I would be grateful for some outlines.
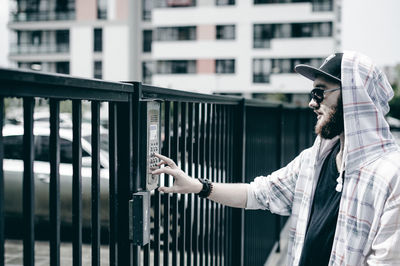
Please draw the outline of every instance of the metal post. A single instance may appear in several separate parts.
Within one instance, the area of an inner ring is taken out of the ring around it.
[[[243,99],[237,107],[236,111],[234,131],[234,141],[235,145],[233,147],[234,165],[233,178],[235,183],[245,183],[245,162],[246,140],[246,112],[245,99]],[[231,230],[233,244],[232,249],[232,265],[244,265],[244,210],[235,208],[236,209],[232,209],[232,232]]]

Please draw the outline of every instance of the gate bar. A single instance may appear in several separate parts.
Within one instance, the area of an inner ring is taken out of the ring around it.
[[[34,179],[33,169],[34,153],[33,119],[34,105],[34,98],[28,97],[23,99],[24,125],[23,148],[24,167],[23,182],[23,211],[24,229],[23,252],[24,257],[23,260],[25,265],[34,265],[35,244],[34,229],[34,212],[35,202]]]
[[[60,146],[59,127],[60,120],[59,116],[60,110],[60,104],[59,100],[50,99],[50,148],[50,183],[49,187],[50,191],[50,200],[49,204],[50,212],[50,233],[51,231],[50,240],[50,265],[55,266],[60,264],[60,177],[59,173],[60,155]]]

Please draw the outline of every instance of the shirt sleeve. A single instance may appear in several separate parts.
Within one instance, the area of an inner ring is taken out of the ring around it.
[[[400,244],[400,187],[398,181],[397,184],[392,191],[386,203],[381,217],[380,218],[379,226],[375,237],[372,243],[371,251],[366,259],[367,265],[400,265],[400,254],[399,250]]]
[[[293,201],[295,188],[300,169],[301,162],[303,158],[305,151],[304,151],[286,166],[274,172],[267,176],[260,176],[255,178],[248,187],[246,209],[267,209],[274,213],[282,215],[290,215]]]

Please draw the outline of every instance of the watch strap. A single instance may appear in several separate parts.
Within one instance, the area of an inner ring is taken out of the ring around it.
[[[195,193],[201,198],[206,198],[211,194],[212,190],[213,187],[212,182],[207,179],[198,178],[199,182],[202,183],[203,187],[201,191],[199,193]]]

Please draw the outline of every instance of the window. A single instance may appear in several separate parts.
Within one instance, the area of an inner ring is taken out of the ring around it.
[[[102,52],[102,29],[100,28],[95,28],[94,31],[94,51],[97,52]]]
[[[7,136],[3,138],[4,144],[4,158],[6,159],[23,160],[23,139],[22,135],[17,135],[15,136]],[[34,160],[37,161],[49,162],[50,157],[49,148],[49,136],[34,136]],[[63,138],[60,138],[60,163],[72,163],[72,142]],[[82,150],[82,157],[91,156],[86,151]]]
[[[69,52],[69,30],[57,30],[56,33],[56,48],[57,52],[65,52],[65,53]]]
[[[165,60],[163,61],[158,61],[157,64],[157,73],[160,74],[185,74],[196,73],[196,61],[194,60]]]
[[[309,23],[294,23],[296,24],[292,24],[292,37],[312,37],[312,25]]]
[[[310,2],[313,0],[254,0],[254,4],[267,4],[284,3],[288,3],[305,2]]]
[[[153,0],[142,0],[142,20],[146,21],[150,21],[152,16]]]
[[[215,61],[216,65],[215,70],[217,74],[228,74],[235,73],[235,60],[233,59],[218,59]]]
[[[56,33],[56,43],[59,44],[69,44],[69,30],[57,30]]]
[[[324,22],[322,23],[314,23],[312,24],[313,28],[312,31],[312,35],[315,37],[328,37],[332,36],[332,23],[330,22]]]
[[[71,73],[70,72],[70,66],[69,62],[56,62],[56,73],[67,74]]]
[[[313,11],[319,11],[317,12],[326,11],[332,11],[333,9],[333,0],[312,0],[313,7]]]
[[[97,0],[97,18],[100,19],[107,19],[107,0]]]
[[[34,45],[40,45],[42,42],[42,31],[32,31],[31,34],[31,43]]]
[[[235,0],[216,0],[215,4],[218,6],[229,5],[235,5]]]
[[[196,6],[196,0],[157,0],[156,3],[156,7],[187,7]]]
[[[276,24],[255,24],[253,27],[253,48],[270,48],[270,40],[274,38],[294,38],[317,37],[328,37],[332,36],[332,22],[319,22],[315,23],[298,23]]]
[[[318,68],[322,63],[324,59],[322,58],[275,58],[271,59],[257,59],[253,60],[254,73],[258,75],[263,72],[265,77],[268,71],[270,74],[293,73],[295,73],[294,69],[296,65],[301,64],[305,64],[313,66]],[[256,78],[256,80],[262,80],[261,75]]]
[[[94,78],[98,79],[102,79],[102,61],[94,61],[94,69],[93,74],[94,72]]]
[[[273,35],[273,24],[255,24],[253,28],[253,47],[256,48],[269,48],[270,46],[270,40],[272,39]]]
[[[157,41],[170,41],[191,40],[195,40],[196,38],[196,27],[194,26],[185,26],[183,27],[167,27],[157,28],[156,32],[157,36],[156,37]]]
[[[100,146],[100,150],[103,150],[107,152],[109,151],[109,138],[108,134],[106,134],[102,133],[101,135],[100,133],[100,143],[99,141]],[[85,135],[87,136],[83,136],[83,139],[87,140],[91,145],[91,135]],[[84,156],[91,156],[87,153],[85,154],[88,154]]]
[[[22,135],[19,135],[15,136],[7,136],[3,138],[4,152],[4,157],[5,159],[9,159],[22,160],[23,158],[23,148],[22,144],[23,140],[22,139]]]
[[[142,77],[143,83],[150,84],[151,84],[152,79],[152,75],[154,71],[153,68],[153,62],[149,61],[146,61],[142,63]]]
[[[276,38],[290,38],[292,35],[292,29],[291,24],[276,24],[274,27],[274,32],[273,37]]]
[[[253,83],[269,83],[271,70],[271,60],[269,59],[253,59]]]
[[[235,38],[235,25],[217,25],[216,28],[216,39],[219,40],[234,40]]]
[[[56,0],[56,12],[66,12],[75,10],[75,0]],[[44,4],[47,1],[40,1],[40,5]]]
[[[143,52],[151,52],[152,42],[152,30],[143,30]]]

